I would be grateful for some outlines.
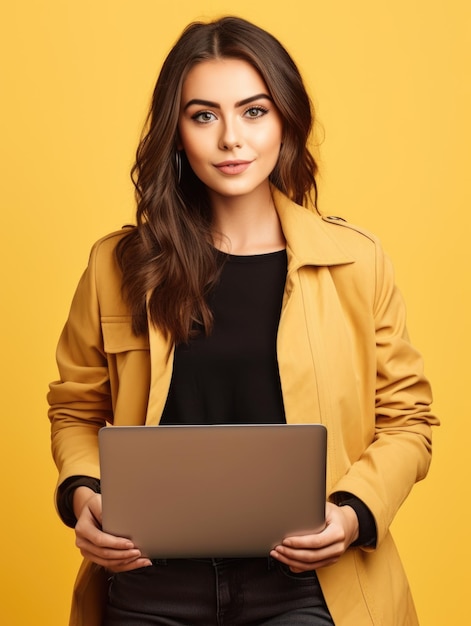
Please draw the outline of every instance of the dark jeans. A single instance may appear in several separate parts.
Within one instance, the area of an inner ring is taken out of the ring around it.
[[[324,600],[315,571],[295,575],[286,567],[271,559],[258,558],[254,559],[188,559],[157,562],[154,566],[115,575],[111,579],[108,602],[104,626],[324,626],[332,626],[333,622]]]

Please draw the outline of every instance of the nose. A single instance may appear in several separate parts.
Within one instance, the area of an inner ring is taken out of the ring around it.
[[[242,147],[242,140],[240,134],[237,130],[237,126],[235,122],[231,121],[227,121],[223,124],[219,145],[220,149],[227,151]]]

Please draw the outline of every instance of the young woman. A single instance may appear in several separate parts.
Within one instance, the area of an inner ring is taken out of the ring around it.
[[[51,384],[49,396],[53,454],[60,472],[56,501],[64,522],[75,527],[77,545],[85,559],[76,586],[71,622],[74,626],[199,625],[407,625],[418,624],[407,582],[389,530],[393,517],[415,482],[427,474],[431,451],[431,397],[420,357],[406,337],[404,305],[394,283],[391,266],[375,237],[336,218],[321,218],[316,209],[316,163],[306,147],[312,124],[311,105],[297,68],[281,44],[268,33],[241,19],[229,17],[207,24],[190,24],[168,55],[157,82],[147,126],[133,172],[137,195],[137,226],[105,237],[94,246],[87,269],[80,282],[58,348],[60,380]],[[129,540],[102,532],[97,432],[105,424],[237,423],[242,422],[323,422],[328,428],[328,499],[324,532],[287,539],[262,559],[181,559],[162,562],[148,560]]]

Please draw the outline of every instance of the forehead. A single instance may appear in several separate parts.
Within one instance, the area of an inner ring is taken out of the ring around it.
[[[257,94],[264,93],[269,95],[268,89],[264,81],[256,69],[246,61],[237,59],[215,59],[201,62],[194,66],[189,72],[183,84],[182,93],[182,104],[196,98],[218,102],[236,102]]]

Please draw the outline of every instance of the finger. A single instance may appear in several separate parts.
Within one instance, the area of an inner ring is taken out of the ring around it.
[[[313,564],[305,563],[301,563],[294,561],[289,560],[284,563],[292,572],[297,574],[309,571],[316,571],[324,567],[332,565],[336,563],[339,559],[327,559],[325,560],[319,561]]]
[[[88,542],[100,548],[109,548],[119,550],[128,550],[136,547],[130,539],[113,535],[102,531],[90,517],[84,517],[77,522],[75,529],[78,548],[80,547],[79,543]]]
[[[94,554],[85,551],[81,554],[87,559],[105,568],[106,569],[115,573],[127,571],[145,567],[152,565],[152,562],[148,558],[140,556],[141,557],[128,559],[124,558],[114,558],[116,559],[103,558]]]
[[[281,546],[274,549],[275,558],[279,557],[284,562],[290,565],[294,565],[296,563],[300,566],[308,565],[310,566],[314,566],[319,562],[331,557],[331,555],[328,551],[316,550],[317,551],[309,550],[304,551],[302,550],[292,550]]]
[[[319,533],[287,537],[283,540],[282,545],[298,549],[321,549],[330,545],[338,543],[342,543],[345,539],[345,533],[342,526],[332,523],[327,526]]]
[[[333,559],[338,559],[345,551],[345,543],[334,543],[319,549],[305,549],[293,548],[283,545],[277,546],[274,550],[275,555],[277,554],[293,562],[313,564],[317,564],[318,562]]]
[[[91,556],[94,561],[97,559],[109,561],[130,561],[142,556],[140,551],[129,539],[117,537],[98,531],[97,532],[84,535],[78,532],[76,534],[76,545],[84,556],[88,557]]]
[[[96,563],[107,567],[126,566],[139,559],[143,559],[148,560],[147,557],[143,556],[140,550],[134,547],[130,549],[122,550],[105,547],[100,547],[91,542],[78,538],[76,542],[77,546],[84,557]]]
[[[104,532],[96,528],[93,532],[91,532],[86,535],[78,533],[78,536],[82,536],[87,541],[100,549],[107,549],[120,551],[129,550],[137,550],[136,546],[130,539],[122,537],[118,537]]]
[[[322,533],[318,535],[314,535],[292,536],[284,538],[281,545],[289,547],[295,549],[320,549],[329,544],[332,539],[329,535],[325,535]]]
[[[131,571],[142,568],[149,567],[153,565],[152,561],[147,558],[144,557],[137,559],[128,563],[118,565],[114,564],[107,566],[108,570],[114,573],[118,573],[122,572]]]
[[[308,561],[300,561],[294,558],[290,558],[273,550],[271,553],[272,557],[288,566],[293,573],[301,573],[307,571],[316,570],[325,566],[334,564],[339,559],[334,557],[330,557],[323,559]]]
[[[153,565],[152,564],[152,561],[145,557],[140,557],[136,559],[116,560],[102,560],[100,564],[107,569],[114,572],[118,572],[129,571]]]

